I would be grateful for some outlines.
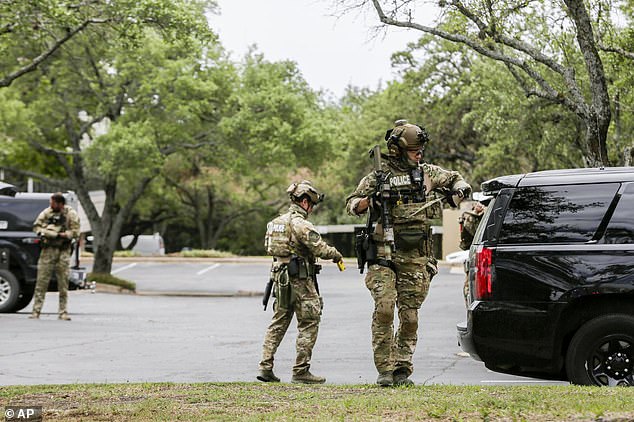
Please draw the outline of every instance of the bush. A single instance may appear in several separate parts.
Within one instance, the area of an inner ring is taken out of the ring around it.
[[[94,281],[101,284],[107,284],[121,287],[132,291],[136,291],[136,284],[133,282],[113,276],[114,275],[103,273],[92,273],[92,272],[87,275],[87,281],[91,282]]]
[[[135,251],[131,250],[118,250],[114,252],[113,256],[116,257],[134,257],[141,256],[141,254]]]
[[[223,258],[235,256],[232,253],[228,252],[211,249],[207,250],[197,249],[192,250],[188,250],[173,254],[169,254],[172,256],[190,257],[201,258]]]

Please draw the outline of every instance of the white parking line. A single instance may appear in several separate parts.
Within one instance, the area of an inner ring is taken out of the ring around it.
[[[197,272],[197,275],[201,275],[207,272],[220,266],[222,264],[217,263]]]
[[[132,263],[125,266],[112,271],[111,270],[111,275],[115,274],[120,272],[131,268],[137,265],[137,263]]]

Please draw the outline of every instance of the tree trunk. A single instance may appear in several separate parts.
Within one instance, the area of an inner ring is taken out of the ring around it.
[[[575,24],[577,42],[584,59],[589,78],[592,100],[585,117],[587,129],[586,137],[588,154],[586,160],[586,166],[591,167],[606,166],[610,164],[607,152],[607,136],[611,118],[610,102],[604,68],[596,46],[592,23],[585,4],[582,0],[563,0],[567,7],[569,15]]]
[[[101,241],[94,245],[95,249],[92,272],[97,273],[101,273],[110,274],[112,268],[113,256],[115,249],[110,239],[101,239]]]
[[[586,121],[586,136],[587,154],[585,158],[587,168],[588,167],[596,167],[609,166],[610,162],[608,156],[606,143],[610,119],[609,114],[607,119],[598,117],[592,112],[590,116]]]

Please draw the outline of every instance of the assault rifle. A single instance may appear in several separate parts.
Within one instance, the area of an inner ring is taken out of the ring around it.
[[[391,188],[389,178],[390,173],[383,171],[382,167],[380,146],[376,145],[372,150],[375,178],[376,176],[376,192],[375,196],[380,199],[380,222],[383,232],[383,237],[385,244],[385,259],[391,262],[391,253],[395,246],[393,225],[390,210]]]
[[[376,186],[375,191],[369,199],[371,201],[377,199],[380,201],[379,210],[368,210],[367,225],[356,236],[355,245],[358,267],[362,274],[366,263],[377,260],[377,250],[376,245],[372,239],[373,225],[373,220],[379,220],[382,228],[383,233],[385,256],[386,261],[391,261],[391,254],[395,247],[393,225],[390,210],[390,204],[391,192],[389,180],[390,173],[383,170],[381,160],[380,146],[378,144],[369,152],[373,159],[374,168],[374,172],[376,179]]]

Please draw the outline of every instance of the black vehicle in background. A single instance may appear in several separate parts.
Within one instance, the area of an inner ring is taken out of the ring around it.
[[[493,371],[551,379],[560,379],[583,385],[634,386],[634,167],[547,171],[500,177],[481,184],[483,191],[493,197],[476,233],[469,257],[470,302],[465,323],[458,324],[458,339],[462,349]]]
[[[15,188],[11,185],[0,183],[0,313],[16,312],[26,307],[31,300],[33,295],[37,276],[37,263],[40,253],[39,239],[32,229],[33,223],[41,211],[49,206],[50,193],[17,193]],[[86,288],[85,271],[80,267],[76,247],[73,259],[71,259],[71,266],[69,289]],[[56,291],[56,281],[54,276],[49,286],[49,290]]]

